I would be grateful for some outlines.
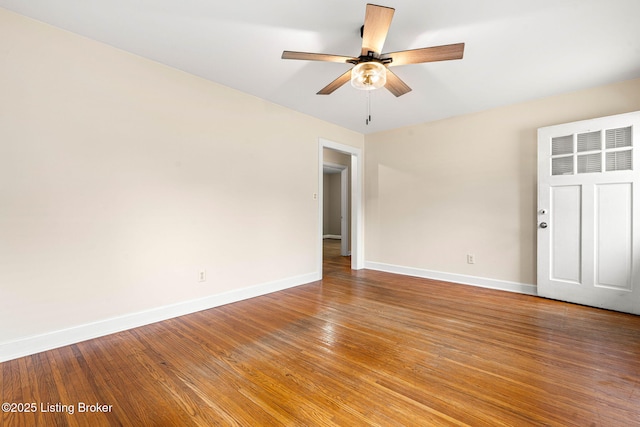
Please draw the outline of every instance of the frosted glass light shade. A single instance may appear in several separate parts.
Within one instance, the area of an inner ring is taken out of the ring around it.
[[[357,65],[352,69],[351,78],[351,85],[355,88],[362,90],[370,90],[377,89],[384,86],[386,83],[386,69],[384,65],[378,62],[364,62]]]

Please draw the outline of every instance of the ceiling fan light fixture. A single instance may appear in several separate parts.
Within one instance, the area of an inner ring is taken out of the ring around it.
[[[341,55],[288,51],[283,51],[282,59],[310,60],[354,64],[353,68],[345,72],[316,93],[320,95],[329,95],[350,81],[352,86],[357,89],[369,91],[382,87],[388,89],[394,96],[399,97],[411,91],[410,87],[391,71],[392,66],[462,59],[465,44],[461,43],[384,53],[383,48],[395,10],[396,9],[368,3],[366,7],[364,24],[361,28],[362,46],[359,57],[352,57]]]
[[[386,82],[386,68],[382,63],[373,61],[359,63],[353,68],[351,74],[351,84],[354,88],[362,90],[373,90],[385,86]]]

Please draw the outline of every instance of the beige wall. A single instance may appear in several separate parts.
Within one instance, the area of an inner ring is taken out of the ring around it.
[[[317,274],[318,206],[312,195],[318,192],[318,137],[363,148],[364,136],[93,41],[27,19],[0,9],[0,326],[0,345],[28,337],[257,285]],[[207,282],[199,283],[196,277],[199,269],[207,270]]]
[[[537,128],[567,122],[640,110],[640,79],[610,85],[444,120],[366,136],[365,167],[365,228],[366,256],[369,266],[373,263],[407,267],[418,270],[441,272],[534,285],[536,280]],[[476,263],[469,266],[465,257],[470,253],[475,255]]]
[[[324,148],[323,151],[323,161],[326,163],[336,164],[339,165],[350,166],[351,160],[351,156],[332,149]]]

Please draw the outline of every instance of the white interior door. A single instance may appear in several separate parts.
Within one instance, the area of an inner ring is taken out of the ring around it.
[[[350,175],[348,166],[341,170],[341,256],[350,256],[349,246],[350,240],[349,224],[350,220],[349,197],[349,179]]]
[[[640,112],[614,116],[542,128],[538,131],[538,291],[539,296],[631,313],[640,314],[640,287],[638,269],[640,265],[640,222],[638,201],[640,181],[639,149],[636,145],[640,136]]]

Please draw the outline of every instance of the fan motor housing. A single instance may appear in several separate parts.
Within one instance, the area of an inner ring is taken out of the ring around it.
[[[378,62],[386,65],[390,64],[393,60],[393,58],[386,58],[382,59],[372,51],[369,51],[367,55],[360,55],[357,59],[347,60],[346,62],[356,65],[361,63],[368,62]]]

